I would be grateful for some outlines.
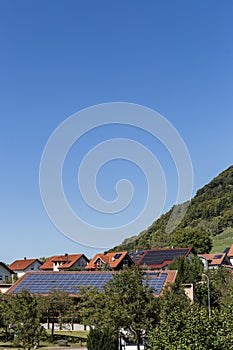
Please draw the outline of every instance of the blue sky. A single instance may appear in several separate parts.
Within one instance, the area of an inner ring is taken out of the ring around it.
[[[192,160],[194,175],[194,192],[232,164],[233,131],[233,42],[232,1],[201,0],[193,1],[180,0],[116,1],[76,1],[72,0],[8,1],[0,2],[0,105],[1,127],[0,149],[1,165],[1,253],[0,260],[11,263],[15,258],[48,256],[58,254],[84,252],[89,258],[101,249],[83,246],[71,241],[58,231],[47,216],[42,203],[39,186],[39,169],[42,152],[51,133],[67,118],[74,113],[93,105],[115,101],[135,103],[154,109],[165,117],[180,133],[189,151]],[[74,207],[80,204],[75,196],[76,161],[80,152],[90,149],[90,144],[113,137],[127,137],[132,132],[132,138],[148,146],[158,157],[166,177],[168,194],[164,210],[168,209],[174,203],[177,183],[175,167],[164,148],[156,141],[151,141],[149,135],[125,128],[109,128],[89,133],[79,146],[75,144],[68,156],[64,171],[64,187],[67,197]],[[140,189],[135,196],[135,211],[144,199],[144,181],[140,172],[135,172],[133,164],[116,164],[111,168],[106,167],[105,180],[98,182],[100,192],[112,199],[109,187],[120,168],[124,172],[123,176],[131,178]],[[88,219],[92,216],[84,212]]]

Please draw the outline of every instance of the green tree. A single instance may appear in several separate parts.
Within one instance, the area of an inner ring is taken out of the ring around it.
[[[179,309],[177,306],[170,310],[170,314],[165,318],[161,319],[161,322],[148,334],[148,343],[152,348],[154,350],[210,350],[233,349],[233,334],[230,313],[213,310],[211,318],[210,318],[206,309],[197,305],[190,304],[188,309]]]
[[[41,311],[43,315],[47,320],[48,328],[49,329],[51,323],[51,340],[54,341],[54,333],[55,323],[59,323],[59,328],[62,329],[62,325],[64,321],[68,319],[72,321],[72,312],[74,305],[73,300],[66,291],[62,291],[52,290],[48,296],[41,296],[39,299],[39,303]]]
[[[29,349],[37,343],[38,343],[42,335],[43,330],[40,324],[40,320],[41,316],[38,305],[36,297],[32,296],[28,291],[24,290],[20,294],[8,296],[5,301],[5,320],[8,324],[12,324],[14,329],[15,339],[15,343],[20,345],[24,348]]]
[[[87,290],[83,291],[81,305],[83,319],[90,325],[105,328],[111,327],[113,332],[118,332],[122,330],[123,337],[127,331],[135,341],[137,345],[137,349],[140,349],[140,343],[144,334],[157,322],[157,301],[152,292],[145,281],[147,279],[143,275],[143,271],[136,266],[125,269],[119,273],[115,274],[111,280],[105,285],[102,291],[92,290]]]
[[[181,256],[174,259],[174,261],[168,265],[168,270],[178,270],[177,276],[176,279],[176,284],[178,285],[187,283],[191,283],[195,284],[197,282],[201,280],[204,269],[203,262],[202,264],[201,259],[194,255],[190,258],[186,258]]]
[[[192,247],[192,249],[194,254],[200,254],[209,253],[212,247],[212,240],[209,234],[205,231],[194,229],[189,228],[185,229],[179,229],[175,231],[171,238],[171,245],[175,247]]]
[[[87,339],[87,349],[90,350],[118,350],[118,338],[117,333],[113,333],[110,328],[98,329],[100,328],[91,328]]]
[[[218,308],[218,310],[222,309],[228,306],[232,302],[233,290],[233,277],[231,271],[224,267],[218,267],[220,268],[208,270],[206,273],[209,279],[210,295],[210,300],[211,308]],[[203,277],[202,281],[196,284],[195,289],[196,301],[200,305],[207,306],[208,300],[207,295],[208,297],[207,283],[206,279],[207,278]]]

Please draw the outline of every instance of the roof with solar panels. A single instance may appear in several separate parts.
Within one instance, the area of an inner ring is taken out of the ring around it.
[[[198,254],[198,257],[202,259],[201,260],[205,259],[208,263],[208,268],[215,267],[226,265],[231,265],[230,261],[226,253],[219,253],[217,254]]]
[[[140,254],[139,258],[137,259],[136,263],[143,267],[145,267],[149,269],[166,269],[167,266],[176,258],[181,256],[182,257],[187,257],[191,255],[192,255],[192,248],[188,247],[190,248],[162,248],[150,250],[147,250]]]
[[[72,296],[78,296],[81,287],[86,287],[88,286],[92,288],[96,287],[100,291],[104,286],[113,276],[115,274],[121,272],[113,271],[79,271],[65,272],[28,272],[7,291],[7,294],[16,294],[21,293],[24,288],[32,294],[43,295],[48,295],[54,290],[67,292]],[[177,271],[149,271],[145,272],[144,279],[153,290],[155,296],[161,295],[163,289],[167,284],[175,282]]]

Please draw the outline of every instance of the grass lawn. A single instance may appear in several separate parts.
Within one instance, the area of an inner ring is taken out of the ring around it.
[[[213,238],[213,249],[212,247],[211,253],[219,253],[223,252],[226,248],[230,247],[233,243],[233,229],[231,228],[229,229],[227,229],[221,233],[221,234],[214,237]]]
[[[58,330],[55,330],[54,333],[56,335],[61,335],[73,337],[79,338],[86,339],[89,332],[90,331],[80,331],[60,330],[62,331]],[[51,333],[50,329],[49,331],[47,331],[48,334],[52,334]]]
[[[58,339],[62,339],[63,336],[65,338],[64,339],[68,340],[68,346],[72,348],[73,347],[80,348],[86,345],[86,339],[89,332],[87,331],[67,331],[63,330],[61,331],[57,330],[53,332],[55,336],[54,342],[49,341],[49,339],[47,340],[41,340],[40,343],[39,349],[41,349],[51,347],[59,347],[58,343]],[[20,349],[20,346],[14,347],[12,342],[9,341],[7,342],[0,341],[0,349],[5,349],[9,350],[16,349]],[[50,331],[46,331],[49,336],[52,332]]]

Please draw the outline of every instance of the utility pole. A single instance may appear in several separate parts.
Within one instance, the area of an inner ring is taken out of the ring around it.
[[[208,275],[207,275],[203,273],[202,275],[206,277],[207,281],[208,296],[208,309],[209,317],[211,317],[211,312],[210,297],[210,283]]]

